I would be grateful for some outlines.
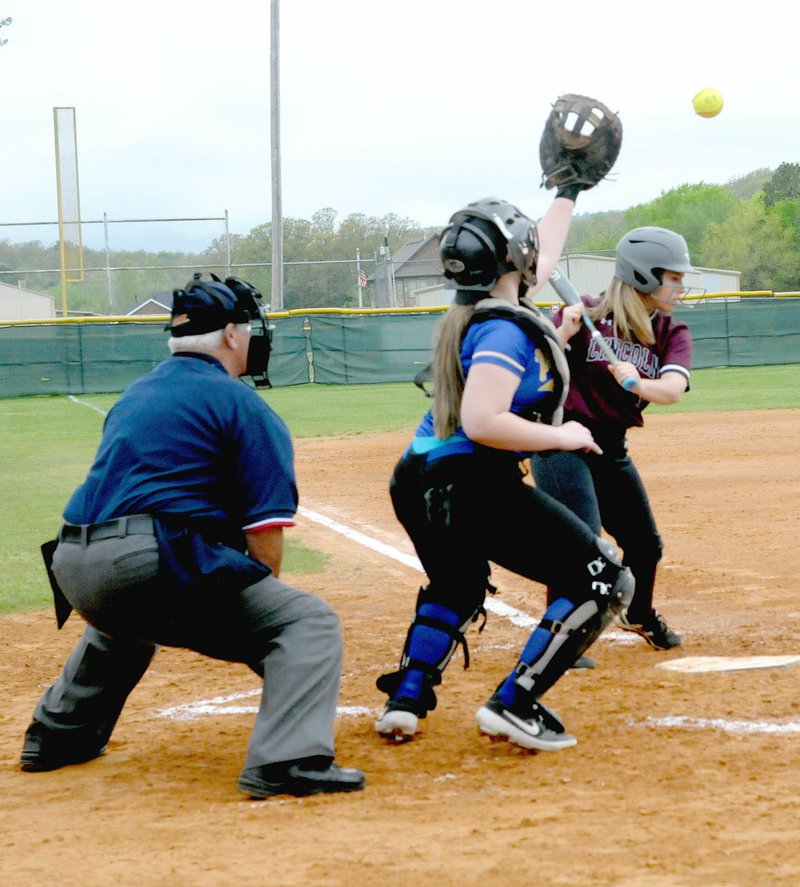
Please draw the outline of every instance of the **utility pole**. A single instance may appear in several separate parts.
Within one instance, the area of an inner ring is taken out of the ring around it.
[[[398,307],[394,269],[394,265],[389,248],[388,233],[388,225],[385,229],[383,245],[381,249],[387,266],[387,283],[389,302],[389,307]]]
[[[270,82],[271,155],[271,184],[272,206],[271,229],[272,255],[271,278],[271,311],[279,311],[283,309],[283,239],[282,216],[280,124],[279,5],[279,0],[271,0]]]
[[[13,21],[11,17],[6,17],[0,20],[0,28],[10,25]],[[9,41],[6,39],[0,39],[0,46],[4,46]]]

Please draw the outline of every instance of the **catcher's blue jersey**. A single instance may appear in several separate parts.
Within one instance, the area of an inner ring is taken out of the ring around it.
[[[512,321],[496,318],[469,327],[463,341],[460,355],[465,378],[474,364],[489,363],[503,367],[518,376],[520,382],[512,401],[511,412],[518,414],[535,404],[541,404],[548,398],[552,398],[555,386],[552,367],[547,357],[529,338],[521,327]],[[446,441],[435,438],[432,414],[430,410],[422,419],[410,448],[415,453],[428,453],[428,460],[452,454],[473,452],[479,446],[469,439],[460,427]]]

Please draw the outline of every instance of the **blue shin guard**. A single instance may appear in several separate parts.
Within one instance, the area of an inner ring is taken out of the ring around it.
[[[421,717],[436,707],[436,698],[433,688],[441,682],[441,675],[458,645],[464,643],[463,633],[473,616],[467,619],[442,604],[427,602],[420,605],[409,631],[398,671],[380,677],[377,682],[378,689],[388,693],[392,702],[400,702]]]
[[[512,706],[517,700],[517,692],[521,685],[528,694],[533,687],[526,687],[517,682],[520,676],[529,672],[544,658],[550,661],[557,649],[561,647],[566,637],[560,638],[552,629],[561,625],[576,608],[571,602],[563,598],[560,598],[548,606],[540,623],[531,634],[521,654],[517,666],[498,688],[496,694],[505,705]],[[571,664],[573,658],[550,683],[550,687]],[[535,694],[540,696],[542,691]]]
[[[560,597],[551,603],[527,643],[514,670],[498,689],[497,694],[505,704],[512,705],[517,701],[517,693],[538,700],[571,666],[577,657],[583,654],[600,635],[616,614],[629,605],[634,591],[634,579],[629,569],[623,566],[617,549],[608,541],[597,537],[595,550],[586,564],[585,585],[576,587],[574,598]]]

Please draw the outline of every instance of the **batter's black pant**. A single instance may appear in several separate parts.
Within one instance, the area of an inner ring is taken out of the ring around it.
[[[634,574],[636,585],[634,599],[627,610],[633,622],[649,614],[653,606],[653,592],[657,566],[662,554],[662,543],[646,491],[636,467],[628,454],[625,439],[601,441],[605,454],[552,451],[537,453],[531,459],[536,486],[569,508],[598,535],[604,528],[624,554],[624,562]],[[548,583],[550,597],[558,596],[559,586]]]

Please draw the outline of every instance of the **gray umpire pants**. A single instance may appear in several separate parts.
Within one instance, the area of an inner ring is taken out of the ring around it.
[[[216,659],[245,663],[264,680],[261,701],[251,736],[244,769],[313,756],[334,756],[333,730],[341,671],[342,645],[338,616],[324,600],[289,586],[271,575],[242,590],[216,589],[213,595],[180,596],[159,578],[158,546],[153,536],[143,534],[79,544],[60,542],[52,563],[63,592],[72,605],[90,624],[68,659],[58,680],[42,695],[33,717],[51,730],[67,730],[108,740],[128,696],[145,672],[159,644],[188,648]],[[194,688],[188,686],[185,694],[191,698]]]

